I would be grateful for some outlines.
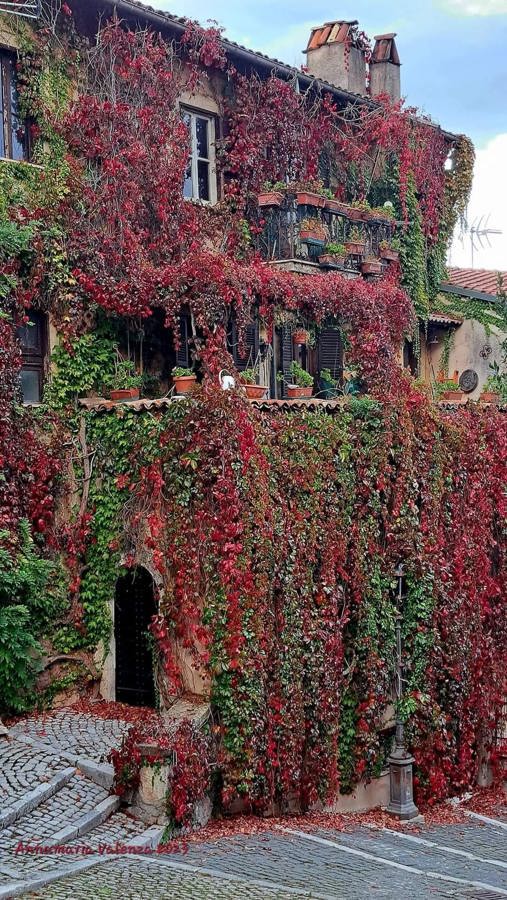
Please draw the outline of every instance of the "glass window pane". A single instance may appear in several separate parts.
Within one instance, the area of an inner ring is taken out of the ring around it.
[[[23,159],[25,155],[25,131],[24,124],[19,116],[19,100],[15,67],[13,59],[8,61],[10,73],[10,95],[11,117],[11,130],[12,158],[18,160]]]
[[[185,174],[183,189],[183,196],[188,199],[191,199],[193,196],[193,184],[191,170],[191,163],[190,161]]]
[[[18,328],[18,336],[23,350],[35,350],[42,353],[41,340],[41,333],[40,324],[36,316],[32,313],[29,313],[29,323]]]
[[[208,159],[209,155],[208,136],[208,120],[202,118],[196,117],[196,129],[197,153],[198,157]]]
[[[200,161],[198,163],[198,197],[202,200],[210,200],[209,189],[209,163]]]
[[[4,114],[4,93],[5,89],[4,86],[5,82],[4,63],[5,65],[4,58],[0,57],[0,156],[6,157],[5,139],[3,123],[5,119]]]
[[[23,368],[21,372],[21,384],[23,399],[23,403],[38,403],[41,399],[41,377],[39,371],[32,369],[27,369]]]

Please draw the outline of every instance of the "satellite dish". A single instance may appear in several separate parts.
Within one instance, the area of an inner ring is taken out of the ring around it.
[[[41,11],[41,0],[0,0],[0,13],[14,15],[26,18],[35,19],[39,18]]]

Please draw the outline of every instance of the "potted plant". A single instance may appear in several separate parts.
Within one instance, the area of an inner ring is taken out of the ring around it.
[[[137,374],[134,364],[131,360],[119,358],[115,364],[115,375],[111,378],[110,395],[111,400],[118,402],[134,400],[139,399],[140,389],[143,379],[142,375]]]
[[[294,186],[296,193],[296,201],[298,205],[305,205],[320,208],[324,207],[326,200],[322,183],[319,180],[314,182],[302,183],[296,183]]]
[[[309,331],[303,328],[298,327],[293,330],[292,336],[293,344],[296,345],[307,345],[310,341],[310,336]]]
[[[323,244],[326,242],[326,230],[324,224],[318,218],[308,217],[301,221],[300,228],[300,239],[303,241],[311,241]]]
[[[345,243],[345,247],[348,254],[353,255],[363,255],[366,245],[364,238],[360,230],[357,226],[353,226]]]
[[[322,368],[320,371],[320,376],[319,380],[321,392],[324,399],[334,399],[338,394],[338,382],[333,377],[330,370],[327,368]]]
[[[247,368],[240,373],[240,381],[245,390],[248,399],[262,399],[265,395],[268,389],[268,385],[260,385],[256,383],[256,373],[254,369],[249,369]]]
[[[293,381],[287,384],[287,394],[289,399],[305,398],[312,397],[314,378],[296,362],[292,362],[290,370]],[[278,375],[280,382],[284,380],[283,372]]]
[[[463,391],[459,388],[459,384],[454,380],[449,380],[438,383],[436,387],[439,400],[448,402],[459,403],[463,400]]]
[[[187,394],[196,383],[196,375],[190,368],[178,367],[174,367],[171,374],[177,394]]]
[[[324,254],[319,256],[319,264],[326,266],[343,266],[347,255],[347,250],[344,244],[331,242],[326,245]]]
[[[372,255],[368,255],[361,263],[361,270],[363,275],[378,275],[382,274],[382,264],[381,260]]]
[[[381,258],[387,261],[392,262],[399,260],[400,243],[398,239],[394,239],[389,241],[384,240],[379,243],[379,253]]]
[[[371,209],[370,218],[379,220],[384,221],[392,222],[395,216],[393,204],[389,201],[385,201],[387,202],[382,206],[375,207]]]
[[[280,206],[283,199],[283,192],[286,186],[283,182],[276,182],[273,186],[270,182],[266,182],[263,186],[263,191],[259,194],[257,199],[259,207],[270,206]]]
[[[488,377],[483,390],[480,396],[480,402],[485,403],[493,403],[500,404],[502,397],[502,378],[497,361],[489,366],[494,372],[494,374]]]

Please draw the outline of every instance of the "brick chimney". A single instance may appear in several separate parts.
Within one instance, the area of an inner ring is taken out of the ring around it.
[[[382,35],[375,36],[375,43],[371,57],[369,70],[370,74],[370,93],[372,97],[382,94],[386,94],[395,102],[399,101],[401,96],[400,77],[400,61],[395,41],[396,33],[390,33]]]
[[[351,21],[339,20],[313,29],[306,49],[308,74],[350,92],[362,95],[366,95],[366,53],[361,41],[358,36],[357,20]]]

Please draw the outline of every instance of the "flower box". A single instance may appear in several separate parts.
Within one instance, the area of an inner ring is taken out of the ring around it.
[[[196,375],[184,376],[174,376],[173,380],[174,384],[177,394],[187,394],[192,388],[196,382]]]
[[[323,266],[335,267],[338,266],[343,266],[345,262],[345,257],[331,254],[324,254],[319,256],[319,264]]]
[[[283,194],[278,191],[270,191],[258,194],[258,204],[260,207],[269,206],[275,206],[279,207],[281,205],[283,198]]]
[[[313,387],[304,387],[296,385],[287,385],[287,394],[289,399],[307,398],[311,398],[313,393]]]
[[[366,242],[356,241],[349,241],[345,243],[346,251],[351,255],[363,255],[366,246]]]
[[[323,208],[326,202],[326,199],[320,195],[316,193],[308,191],[300,191],[296,193],[296,201],[298,205],[307,205],[316,207]]]
[[[320,244],[325,244],[326,240],[326,234],[324,230],[310,229],[304,229],[300,231],[300,239],[303,241],[313,241]]]
[[[127,389],[114,389],[110,391],[110,399],[113,401],[118,402],[135,400],[139,399],[140,393],[139,388],[131,388]]]
[[[242,382],[242,385],[246,393],[247,399],[262,399],[266,394],[268,390],[268,385],[261,385],[250,383]]]
[[[344,214],[346,215],[349,207],[341,201],[334,199],[325,199],[325,208],[332,212]]]
[[[390,248],[385,248],[380,250],[380,254],[381,258],[387,261],[399,261],[399,252]]]
[[[464,395],[462,390],[448,390],[443,392],[442,396],[442,400],[449,402],[458,403],[462,401]]]
[[[492,391],[483,391],[480,396],[480,402],[484,403],[488,403],[499,404],[501,399],[499,393]]]
[[[309,340],[309,332],[305,329],[294,329],[292,336],[293,342],[295,345],[299,345],[303,344],[304,345],[308,344]]]
[[[382,274],[382,264],[380,260],[367,260],[362,262],[361,266],[361,270],[363,275],[378,275]]]

